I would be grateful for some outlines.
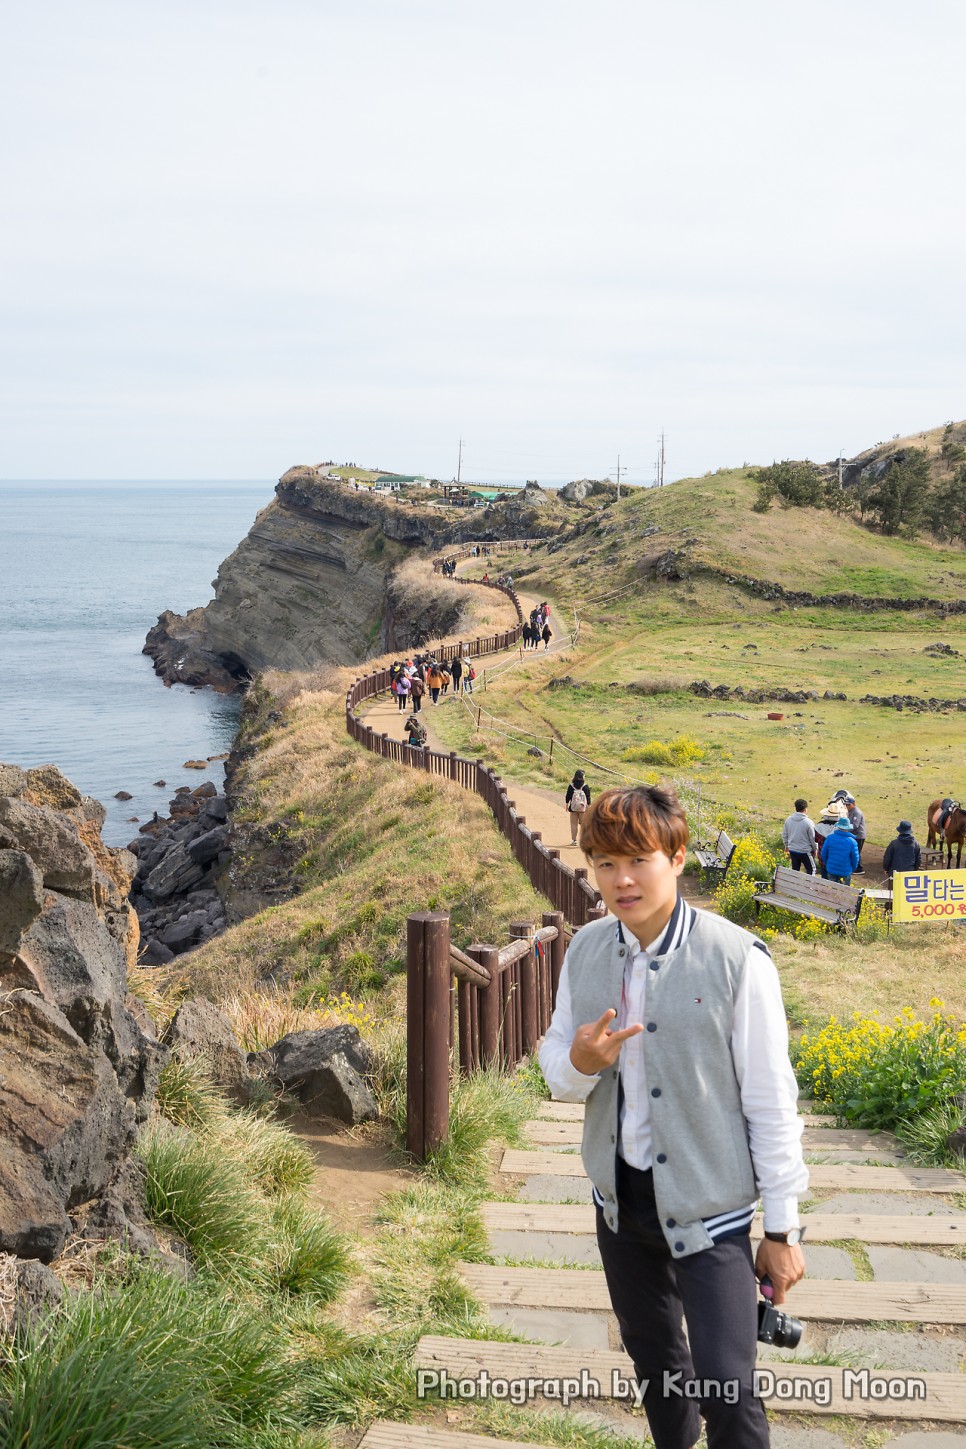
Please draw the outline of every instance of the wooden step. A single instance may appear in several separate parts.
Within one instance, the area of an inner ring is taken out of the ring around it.
[[[856,1240],[864,1243],[945,1246],[966,1244],[966,1217],[863,1214],[823,1214],[819,1211],[802,1214],[802,1221],[807,1227],[806,1252],[808,1243],[817,1243]],[[491,1202],[483,1204],[480,1210],[487,1230],[592,1235],[596,1232],[596,1214],[592,1204],[556,1204]],[[757,1213],[752,1230],[753,1236],[761,1236],[761,1215]]]
[[[533,1442],[511,1441],[433,1426],[379,1422],[370,1427],[360,1444],[359,1449],[541,1449]]]
[[[856,1129],[806,1128],[802,1139],[804,1150],[824,1153],[828,1150],[865,1151],[874,1156],[887,1156],[902,1155],[900,1146],[893,1135]],[[535,1146],[579,1146],[582,1138],[582,1122],[564,1121],[555,1122],[535,1120],[524,1124],[523,1133],[529,1143]]]
[[[820,1164],[809,1168],[809,1190],[912,1191],[936,1193],[966,1192],[966,1174],[945,1169],[922,1169],[906,1166],[879,1167],[851,1164]],[[536,1174],[586,1179],[579,1155],[573,1153],[517,1149],[507,1149],[503,1155],[500,1170],[505,1173],[525,1176]]]
[[[813,1414],[836,1414],[873,1419],[957,1423],[966,1421],[966,1375],[933,1372],[910,1374],[878,1369],[865,1371],[872,1385],[887,1385],[890,1380],[906,1387],[895,1391],[905,1397],[880,1398],[860,1393],[865,1380],[846,1377],[861,1372],[839,1367],[775,1361],[758,1366],[760,1393],[769,1410]],[[633,1367],[624,1353],[593,1353],[550,1346],[427,1337],[418,1342],[415,1357],[416,1368],[446,1370],[452,1379],[478,1379],[483,1369],[492,1377],[513,1381],[546,1380],[556,1387],[549,1405],[558,1403],[563,1379],[571,1379],[598,1386],[600,1398],[616,1398],[615,1389],[632,1381]],[[389,1448],[388,1440],[378,1440],[378,1449]],[[582,1402],[593,1404],[595,1396],[587,1396]],[[365,1439],[366,1449],[374,1449]]]
[[[953,1285],[804,1279],[791,1291],[786,1309],[802,1320],[849,1323],[887,1321],[945,1324],[966,1324],[966,1284]],[[465,1263],[458,1266],[461,1277],[473,1294],[487,1305],[606,1312],[611,1308],[603,1271],[592,1269],[547,1268],[518,1268]]]

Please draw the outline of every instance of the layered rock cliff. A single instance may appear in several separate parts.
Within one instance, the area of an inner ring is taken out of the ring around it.
[[[224,691],[235,691],[262,668],[301,669],[327,661],[354,662],[402,644],[391,605],[387,610],[387,582],[397,564],[414,550],[441,550],[467,540],[550,536],[559,532],[569,510],[556,498],[533,486],[486,509],[449,510],[423,501],[374,494],[326,479],[318,468],[295,467],[280,479],[273,502],[260,512],[249,534],[219,569],[212,602],[181,617],[167,610],[148,634],[145,649],[165,683],[207,684]]]

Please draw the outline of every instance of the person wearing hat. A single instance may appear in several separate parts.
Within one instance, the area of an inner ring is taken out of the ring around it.
[[[827,879],[827,874],[824,864],[823,850],[826,841],[834,831],[838,820],[847,817],[847,809],[840,795],[835,795],[823,809],[814,826],[816,837],[817,854],[821,876]]]
[[[846,794],[843,799],[853,831],[859,854],[859,864],[854,873],[861,875],[866,873],[861,861],[862,852],[866,839],[866,825],[864,813],[857,806],[855,798],[852,794]]]
[[[910,821],[904,819],[898,823],[896,837],[887,846],[883,856],[883,869],[890,878],[894,872],[916,871],[920,869],[921,861],[921,848],[913,835],[913,828]]]
[[[859,863],[859,854],[851,823],[844,817],[838,820],[833,831],[828,835],[822,848],[822,857],[826,878],[846,885],[850,884],[851,877]]]

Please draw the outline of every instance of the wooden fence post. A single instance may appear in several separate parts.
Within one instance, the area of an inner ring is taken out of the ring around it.
[[[534,928],[530,923],[512,923],[509,936],[515,939],[525,938],[531,941],[531,948],[527,955],[520,960],[521,1008],[521,1039],[518,1047],[522,1055],[531,1055],[539,1038],[538,1015],[537,965],[532,942]]]
[[[478,989],[479,1053],[479,1064],[481,1068],[499,1064],[500,1027],[502,1010],[499,964],[499,951],[497,947],[481,944],[469,946],[467,953],[490,973],[490,985]]]
[[[556,926],[558,933],[557,937],[549,943],[549,1003],[551,1012],[555,1004],[564,957],[566,953],[566,941],[564,933],[565,921],[563,912],[559,910],[544,914],[542,924]]]
[[[449,1124],[450,942],[449,917],[445,913],[430,912],[412,914],[407,921],[407,1149],[421,1161],[445,1140]]]

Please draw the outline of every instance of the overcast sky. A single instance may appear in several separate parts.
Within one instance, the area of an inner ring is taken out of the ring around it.
[[[675,0],[121,0],[39,0],[5,9],[0,66],[0,477],[276,477],[292,464],[334,459],[451,476],[464,437],[464,477],[612,476],[619,452],[634,481],[650,481],[663,428],[669,479],[735,463],[855,452],[889,437],[966,416],[962,66],[966,47],[966,9],[959,0]]]

